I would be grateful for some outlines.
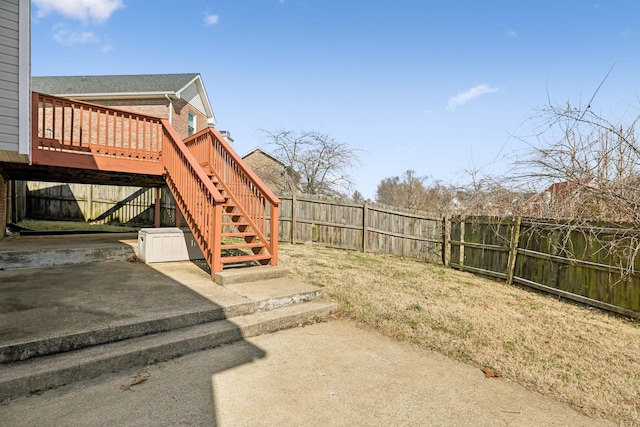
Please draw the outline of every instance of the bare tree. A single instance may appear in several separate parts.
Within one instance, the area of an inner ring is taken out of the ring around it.
[[[520,182],[541,185],[546,189],[541,200],[536,201],[540,209],[534,209],[533,214],[581,220],[627,221],[640,225],[640,149],[636,127],[640,116],[635,117],[629,124],[614,123],[595,113],[591,107],[574,107],[569,103],[559,106],[551,105],[539,111],[544,131],[536,135],[525,155],[515,161],[518,172],[516,177]]]
[[[453,203],[455,195],[455,189],[438,181],[430,181],[430,178],[426,176],[418,176],[416,172],[412,170],[407,170],[400,176],[389,177],[382,180],[378,185],[376,193],[376,201],[385,204],[410,209],[426,211],[440,215],[446,215],[454,208]]]
[[[351,147],[338,141],[329,135],[317,132],[280,130],[272,131],[262,130],[268,145],[274,147],[274,154],[285,163],[285,169],[294,179],[289,180],[290,190],[308,194],[315,194],[335,196],[345,194],[351,187],[353,183],[350,173],[353,167],[360,164],[359,157],[362,151]]]

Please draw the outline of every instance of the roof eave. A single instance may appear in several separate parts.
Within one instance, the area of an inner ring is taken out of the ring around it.
[[[102,93],[67,93],[53,94],[51,95],[81,100],[104,99],[122,99],[141,98],[145,99],[164,98],[167,96],[176,99],[181,97],[176,92],[170,91],[163,91],[159,92],[142,92]]]

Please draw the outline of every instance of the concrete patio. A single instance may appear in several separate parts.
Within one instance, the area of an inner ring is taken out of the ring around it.
[[[320,300],[320,291],[313,286],[286,278],[286,271],[275,267],[231,268],[220,276],[222,286],[211,281],[210,274],[200,262],[177,262],[146,265],[137,261],[135,234],[13,237],[0,241],[0,363],[4,364],[0,374],[0,400],[7,399],[120,370],[235,341],[292,326],[318,316],[324,316],[337,308],[334,302]]]

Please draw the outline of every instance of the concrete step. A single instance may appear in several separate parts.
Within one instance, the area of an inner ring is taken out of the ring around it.
[[[57,265],[82,264],[98,262],[125,261],[134,257],[137,251],[137,233],[110,233],[106,234],[65,235],[57,236],[13,236],[0,240],[0,270],[5,270],[19,268],[39,268]]]
[[[317,317],[323,317],[336,310],[337,304],[330,302],[308,302],[300,304],[291,305],[268,311],[260,311],[250,314],[155,334],[138,337],[63,353],[36,358],[3,366],[0,372],[0,401],[50,389],[83,379],[94,378],[104,374],[137,367],[143,368],[147,364],[240,340],[244,338],[272,332],[291,327]]]
[[[224,319],[229,319],[259,311],[265,311],[314,300],[321,296],[320,289],[308,284],[286,278],[280,279],[261,280],[251,283],[240,283],[227,285],[227,289],[240,296],[243,302],[238,302],[228,305],[206,309],[199,308],[157,313],[153,316],[132,321],[112,322],[102,327],[59,334],[50,337],[0,344],[0,364],[12,363],[43,356],[80,349],[86,347],[118,341],[150,334],[159,333]]]
[[[222,286],[233,284],[253,282],[272,279],[285,278],[288,274],[288,270],[280,266],[251,266],[253,267],[230,268],[221,272],[215,273],[214,278],[216,283]]]
[[[97,329],[92,329],[45,338],[0,345],[0,364],[12,363],[38,357],[80,349],[86,347],[118,341],[150,334],[163,332],[215,321],[235,316],[248,314],[256,311],[256,302],[248,302],[224,308],[220,307],[208,310],[188,311],[179,314],[161,313],[157,317],[133,323],[125,322],[118,324],[113,324]]]

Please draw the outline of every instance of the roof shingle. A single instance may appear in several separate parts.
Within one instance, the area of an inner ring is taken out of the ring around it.
[[[67,94],[144,93],[173,93],[183,88],[200,74],[194,73],[184,73],[182,74],[160,74],[126,75],[78,76],[33,76],[31,82],[33,91],[61,95]]]

